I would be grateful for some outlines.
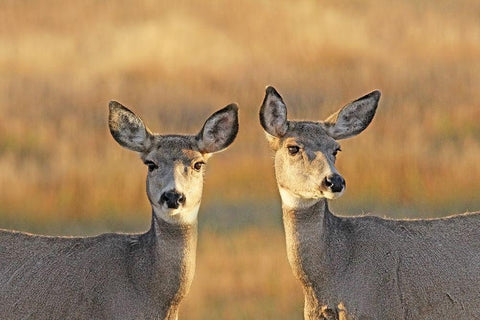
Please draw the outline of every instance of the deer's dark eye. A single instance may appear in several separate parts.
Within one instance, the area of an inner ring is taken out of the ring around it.
[[[338,148],[331,154],[335,157],[336,157],[339,151],[340,153],[341,149],[339,148]]]
[[[297,146],[289,146],[287,147],[289,155],[293,156],[297,154],[299,152],[300,148]]]
[[[147,165],[149,173],[150,172],[151,172],[157,169],[158,169],[158,165],[157,165],[152,161],[147,161],[149,160],[145,161],[145,165]]]
[[[200,171],[205,163],[206,162],[200,161],[196,162],[193,165],[194,170],[199,171]]]

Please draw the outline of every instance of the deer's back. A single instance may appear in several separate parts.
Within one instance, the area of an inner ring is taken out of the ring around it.
[[[480,318],[480,310],[478,306],[480,302],[480,212],[442,219],[422,220],[389,220],[376,217],[339,218],[336,223],[338,228],[330,239],[328,255],[332,261],[344,261],[334,266],[335,275],[326,282],[323,292],[325,301],[334,297],[333,301],[345,303],[353,314],[364,315],[365,319],[387,318],[392,319],[467,319]],[[337,240],[343,237],[343,241]]]
[[[115,314],[105,314],[110,309],[128,315],[133,303],[143,304],[141,301],[135,301],[136,293],[129,274],[132,266],[127,262],[129,235],[107,234],[96,237],[75,238],[63,237],[46,237],[0,230],[0,318],[5,319],[31,318],[38,319],[115,318]]]

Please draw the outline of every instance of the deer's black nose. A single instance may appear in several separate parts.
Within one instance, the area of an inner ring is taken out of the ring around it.
[[[166,204],[168,208],[173,209],[177,209],[179,206],[184,204],[186,199],[184,194],[179,192],[175,190],[171,190],[163,193],[160,198],[160,204]]]
[[[342,176],[336,173],[333,174],[325,178],[324,183],[324,185],[328,188],[333,192],[341,192],[345,186],[345,181]]]

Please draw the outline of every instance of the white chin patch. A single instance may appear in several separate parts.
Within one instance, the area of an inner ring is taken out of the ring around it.
[[[189,224],[194,223],[197,219],[198,212],[199,208],[199,204],[193,208],[186,208],[182,206],[176,209],[169,208],[165,205],[162,205],[159,211],[155,210],[157,215],[167,222],[174,224]]]
[[[345,190],[345,187],[339,192],[324,191],[319,194],[303,194],[305,195],[294,194],[286,189],[279,187],[279,189],[283,204],[291,208],[307,208],[318,202],[320,199],[325,198],[331,200],[336,199],[342,196]]]
[[[185,211],[185,209],[183,205],[181,205],[177,208],[169,208],[167,204],[165,203],[164,203],[159,206],[159,210],[158,211],[162,213],[165,216],[170,216],[174,217],[181,214]]]
[[[328,199],[331,200],[336,199],[342,196],[344,192],[345,188],[343,188],[342,191],[338,192],[331,192],[329,191],[323,192],[323,196]]]
[[[178,209],[171,209],[168,211],[166,212],[169,213],[170,216],[174,216],[178,215],[183,211],[180,208]]]
[[[305,197],[297,195],[292,193],[286,189],[279,187],[279,190],[281,197],[283,205],[284,205],[291,208],[299,208],[297,209],[307,208],[313,205],[319,201],[320,197]]]

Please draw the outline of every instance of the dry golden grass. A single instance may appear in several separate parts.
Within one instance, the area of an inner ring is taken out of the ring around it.
[[[34,2],[5,1],[0,4],[0,63],[2,83],[0,90],[0,176],[3,186],[0,201],[1,217],[19,227],[17,214],[21,212],[26,225],[38,226],[44,221],[75,224],[104,219],[106,212],[112,221],[131,218],[126,213],[149,210],[143,192],[143,168],[135,157],[118,147],[109,136],[106,126],[106,104],[109,99],[117,99],[132,107],[160,132],[195,132],[212,111],[232,101],[240,102],[241,109],[241,132],[233,147],[213,161],[208,177],[205,198],[207,203],[222,188],[222,198],[235,203],[277,200],[271,162],[256,115],[265,84],[274,84],[286,98],[292,117],[321,119],[343,104],[375,88],[384,91],[376,121],[362,136],[344,143],[345,156],[340,158],[339,165],[350,189],[343,201],[349,207],[376,211],[392,206],[429,208],[424,214],[434,215],[435,210],[445,208],[460,211],[474,209],[480,203],[476,198],[480,177],[478,159],[480,134],[479,118],[480,46],[479,4],[474,1],[408,1],[404,2],[344,1],[329,3],[310,1],[283,2],[255,1],[201,3],[193,1],[172,3],[143,0],[134,6],[124,3],[91,0],[74,3],[55,0]]]
[[[196,275],[190,292],[181,307],[180,317],[187,319],[224,319],[228,320],[237,319],[301,319],[303,315],[303,295],[299,284],[294,278],[287,261],[283,233],[279,230],[253,228],[247,231],[225,235],[220,235],[209,232],[200,233]]]
[[[335,211],[350,214],[368,211],[387,216],[436,216],[480,208],[478,193],[480,185],[480,41],[479,2],[474,0],[376,1],[234,1],[163,1],[143,0],[135,2],[90,0],[82,1],[43,0],[39,1],[7,0],[0,2],[0,227],[56,234],[89,234],[109,230],[141,230],[148,227],[149,209],[144,190],[145,169],[135,154],[120,148],[110,136],[106,125],[108,100],[115,99],[133,108],[153,129],[165,133],[198,131],[208,115],[234,100],[240,104],[240,134],[230,150],[215,156],[209,163],[200,218],[201,232],[197,278],[182,312],[186,319],[212,318],[210,311],[221,319],[282,318],[301,318],[299,293],[286,264],[280,225],[279,201],[274,180],[272,160],[256,116],[267,84],[275,85],[287,102],[291,118],[321,119],[349,101],[377,88],[383,92],[377,115],[371,126],[359,137],[342,142],[344,152],[339,156],[338,167],[348,183],[347,195],[333,204]],[[270,226],[273,230],[240,231],[253,224]],[[224,236],[208,234],[212,227]],[[234,231],[232,236],[225,236],[225,229]],[[290,289],[297,292],[290,299]]]

